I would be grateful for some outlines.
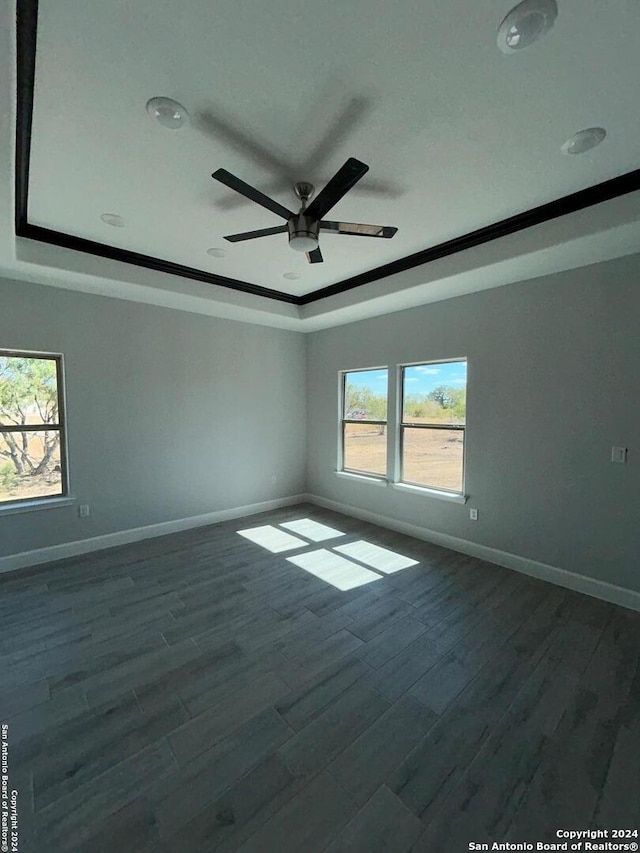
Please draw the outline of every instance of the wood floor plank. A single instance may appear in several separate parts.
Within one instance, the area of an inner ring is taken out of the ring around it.
[[[370,672],[369,668],[359,660],[349,658],[329,666],[313,677],[307,680],[299,689],[292,691],[290,695],[275,704],[275,708],[294,730],[300,731],[357,682]]]
[[[2,714],[2,718],[10,724],[11,739],[13,743],[20,743],[38,735],[65,721],[84,713],[88,707],[86,697],[83,690],[78,684],[66,690],[62,691],[44,702],[39,703],[23,711],[8,715]]]
[[[74,846],[74,853],[111,853],[115,850],[130,850],[136,853],[159,853],[161,840],[157,823],[151,807],[143,796],[132,801],[94,826],[92,834],[84,841]]]
[[[166,673],[179,669],[181,666],[199,656],[200,651],[191,639],[172,647],[160,647],[133,657],[122,663],[97,673],[81,683],[85,691],[88,703],[93,707],[101,703],[110,696],[117,692],[151,683]]]
[[[193,851],[233,851],[252,835],[298,792],[301,784],[289,771],[277,755],[272,754],[203,809],[174,835],[169,840],[179,849]]]
[[[251,682],[209,710],[204,712],[178,728],[169,735],[169,740],[179,763],[184,766],[201,752],[214,744],[256,714],[280,700],[290,692],[285,684],[272,673],[268,673]]]
[[[291,739],[279,752],[287,766],[296,776],[310,776],[320,771],[389,708],[389,702],[364,682],[357,682],[336,701]]]
[[[46,740],[33,763],[35,808],[39,810],[96,777],[115,765],[140,751],[149,743],[153,743],[178,727],[189,718],[177,697],[151,713],[140,712],[135,694],[125,695],[117,705],[110,703],[59,727],[54,733],[47,733]]]
[[[418,680],[410,689],[411,695],[440,715],[484,667],[518,631],[518,627],[528,614],[544,601],[544,597],[537,591],[532,590],[520,595],[511,595],[485,624],[480,625],[467,635]]]
[[[408,853],[424,827],[421,823],[388,788],[382,786],[363,808],[347,825],[336,839],[326,849],[325,853],[394,853]]]
[[[394,597],[390,597],[379,600],[376,605],[370,608],[361,616],[355,619],[349,629],[355,635],[366,642],[372,639],[399,620],[412,614],[415,610],[412,606]]]
[[[316,644],[307,652],[294,657],[291,661],[279,668],[278,672],[286,683],[293,689],[303,685],[308,680],[320,674],[330,664],[337,663],[347,657],[362,645],[363,641],[346,629],[341,629],[326,639]]]
[[[454,709],[451,713],[434,725],[388,780],[388,786],[416,816],[426,824],[435,817],[449,795],[461,781],[469,765],[490,733],[492,727],[487,721],[461,710]]]
[[[172,839],[205,808],[210,810],[211,804],[236,784],[250,770],[261,763],[291,737],[292,731],[272,708],[267,708],[212,745],[207,742],[201,744],[202,749],[194,759],[183,767],[178,775],[161,781],[153,786],[146,794],[154,805],[154,814],[164,837]]]
[[[359,648],[354,653],[358,658],[373,668],[380,668],[397,654],[404,650],[407,646],[426,632],[427,626],[418,621],[410,615],[397,621]]]
[[[434,724],[438,717],[411,697],[406,697],[393,705],[358,737],[336,758],[326,768],[358,804],[362,805],[393,773]]]
[[[5,720],[19,712],[27,710],[35,705],[45,702],[50,699],[50,692],[47,680],[44,678],[37,681],[15,688],[11,689],[4,688],[2,698],[2,718]]]
[[[444,652],[429,636],[428,631],[410,643],[373,673],[367,680],[379,691],[391,701],[396,701],[411,687],[433,666],[443,657]]]
[[[71,850],[90,839],[97,822],[106,820],[138,797],[145,787],[175,769],[175,761],[166,740],[150,746],[42,810],[38,816],[38,822],[34,833],[25,837],[34,851],[57,849]]]
[[[356,807],[345,792],[339,789],[332,778],[326,774],[320,773],[299,793],[294,797],[274,815],[243,844],[238,849],[239,853],[266,853],[266,851],[279,851],[279,853],[321,853],[329,842],[339,833],[355,813]]]

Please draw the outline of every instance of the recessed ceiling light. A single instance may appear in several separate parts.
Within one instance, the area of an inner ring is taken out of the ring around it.
[[[207,254],[213,257],[220,258],[226,256],[227,252],[225,250],[218,248],[210,248],[207,250]]]
[[[509,12],[500,25],[497,35],[497,45],[502,52],[508,54],[516,52],[525,48],[544,35],[553,25],[558,13],[557,5],[555,0],[524,0]]]
[[[124,227],[126,223],[123,217],[119,215],[110,213],[104,213],[99,217],[103,222],[109,225],[116,227]]]
[[[187,110],[180,104],[174,100],[164,97],[154,97],[147,102],[146,108],[149,115],[156,120],[164,127],[171,129],[179,129],[185,125],[188,121],[189,117]]]
[[[568,139],[561,147],[562,153],[567,154],[581,154],[599,145],[606,138],[606,129],[599,127],[592,127],[580,131]]]
[[[300,274],[292,272],[288,272],[283,274],[283,278],[290,280],[296,280],[300,278]]]

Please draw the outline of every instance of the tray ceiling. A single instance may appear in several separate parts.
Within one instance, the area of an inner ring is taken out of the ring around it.
[[[90,3],[79,0],[39,0],[26,219],[30,226],[98,244],[116,253],[129,252],[207,276],[224,276],[231,284],[291,301],[304,301],[353,279],[376,280],[382,268],[412,255],[637,169],[640,120],[636,97],[640,50],[640,5],[629,0],[560,0],[556,26],[542,39],[517,55],[503,55],[496,47],[496,28],[513,4],[486,0],[390,4],[381,0],[315,3],[287,0],[219,5],[208,0]],[[293,182],[305,179],[320,189],[349,156],[366,162],[371,170],[333,209],[331,219],[396,226],[400,230],[391,241],[322,234],[323,264],[307,265],[305,255],[291,251],[284,233],[233,245],[223,235],[278,225],[282,220],[210,179],[213,171],[224,167],[288,207],[294,207]],[[144,105],[154,96],[172,97],[187,108],[191,120],[180,130],[167,130],[148,116]],[[575,132],[595,125],[608,130],[603,144],[581,156],[563,156],[560,146]],[[126,227],[113,227],[100,220],[104,212],[122,216]],[[620,192],[638,187],[638,175],[619,183]],[[224,250],[222,258],[209,255],[207,249]]]

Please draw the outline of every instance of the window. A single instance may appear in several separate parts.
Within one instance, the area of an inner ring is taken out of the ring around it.
[[[17,352],[0,351],[0,507],[4,504],[67,495],[67,486],[63,401],[62,356]]]
[[[342,458],[341,470],[385,479],[387,475],[387,401],[388,371],[384,369],[368,369],[366,370],[343,372],[342,377],[342,397],[341,442]]]
[[[467,362],[463,359],[452,361],[405,366],[401,368],[402,403],[400,433],[401,482],[461,494],[464,489],[464,452],[466,417],[466,396]]]

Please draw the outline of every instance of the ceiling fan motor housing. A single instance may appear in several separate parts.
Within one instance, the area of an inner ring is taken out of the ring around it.
[[[306,216],[302,211],[289,219],[288,222],[289,246],[293,249],[300,252],[310,252],[318,247],[319,235],[319,221]]]

